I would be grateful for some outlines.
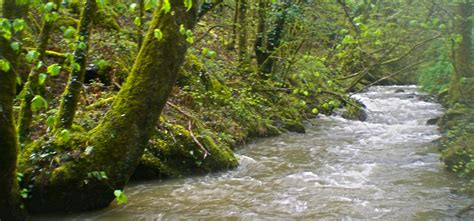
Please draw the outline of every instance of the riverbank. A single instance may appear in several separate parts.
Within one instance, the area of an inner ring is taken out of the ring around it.
[[[305,134],[287,133],[277,137],[258,139],[237,150],[241,165],[234,170],[202,176],[133,183],[126,189],[130,202],[125,206],[115,205],[101,211],[65,216],[50,216],[34,217],[34,220],[85,219],[95,220],[110,219],[229,219],[367,219],[422,219],[455,219],[458,212],[473,202],[471,198],[457,191],[462,186],[466,186],[466,182],[445,171],[439,160],[440,155],[433,141],[441,136],[435,125],[425,125],[428,119],[441,116],[442,110],[439,104],[422,100],[427,94],[417,92],[415,87],[374,87],[354,97],[367,105],[367,122],[344,119],[339,116],[320,116],[307,122]],[[467,212],[460,217],[469,220],[474,214]],[[402,88],[404,92],[394,92]]]

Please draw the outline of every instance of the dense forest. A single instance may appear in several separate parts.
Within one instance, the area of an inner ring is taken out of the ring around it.
[[[416,85],[444,106],[444,114],[427,122],[438,125],[442,136],[436,141],[444,168],[469,183],[474,177],[474,76],[472,52],[473,2],[465,0],[194,0],[0,0],[0,220],[25,220],[30,214],[82,212],[106,208],[115,200],[120,204],[127,203],[128,199],[125,187],[129,181],[158,180],[193,176],[234,169],[239,166],[239,157],[233,153],[255,138],[276,136],[288,132],[305,133],[308,121],[323,115],[337,114],[351,120],[365,121],[368,114],[364,104],[353,95],[362,92],[375,85]]]

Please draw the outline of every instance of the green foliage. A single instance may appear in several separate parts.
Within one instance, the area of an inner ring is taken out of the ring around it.
[[[114,194],[116,198],[118,206],[119,205],[126,204],[128,202],[128,198],[122,190],[116,190],[115,189]]]
[[[36,111],[42,108],[47,109],[48,107],[48,102],[40,95],[35,95],[31,102],[31,109],[32,111]]]
[[[11,67],[9,62],[8,61],[4,59],[0,59],[0,68],[3,72],[7,72],[9,71]]]

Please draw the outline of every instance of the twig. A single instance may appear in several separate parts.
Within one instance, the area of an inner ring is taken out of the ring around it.
[[[424,62],[426,62],[426,60],[422,60],[418,62],[401,69],[401,70],[395,72],[379,79],[367,85],[363,88],[357,91],[358,92],[362,91],[369,87],[374,85],[384,80],[399,74],[416,66]]]
[[[208,155],[211,155],[208,151],[199,141],[194,135],[192,129],[192,122],[193,121],[189,120],[188,130],[189,130],[191,136],[197,145],[204,151],[204,157],[203,155],[204,160]]]
[[[211,155],[207,149],[203,146],[195,136],[192,130],[192,120],[196,120],[196,118],[182,110],[177,106],[168,101],[167,104],[171,107],[178,111],[180,113],[184,115],[190,119],[188,122],[189,122],[188,126],[188,130],[195,143],[200,147],[200,149],[204,151],[204,157],[203,155],[204,160],[208,155]]]

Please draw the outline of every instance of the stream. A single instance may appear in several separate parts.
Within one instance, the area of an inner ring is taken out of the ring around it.
[[[307,220],[356,220],[360,219],[407,220],[447,219],[474,220],[474,211],[466,211],[460,218],[455,216],[464,208],[474,203],[474,199],[459,192],[460,188],[472,188],[468,182],[444,171],[439,159],[440,155],[434,142],[440,135],[436,126],[425,125],[427,120],[442,115],[441,105],[419,99],[425,96],[414,86],[373,87],[366,92],[353,95],[367,106],[368,118],[366,122],[347,120],[337,116],[322,116],[309,122],[306,134],[287,133],[277,137],[260,139],[238,150],[241,166],[234,170],[205,176],[130,184],[125,191],[129,198],[128,204],[119,206],[115,202],[109,208],[99,211],[74,215],[33,217],[33,220],[174,220],[178,219],[193,220],[224,220],[282,220],[286,219]],[[396,93],[397,88],[404,91]]]

